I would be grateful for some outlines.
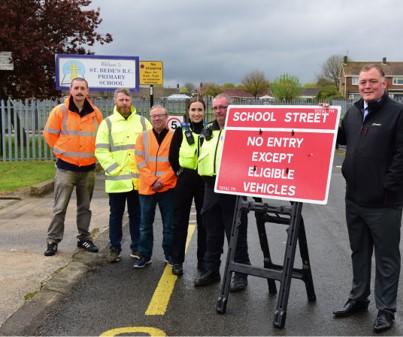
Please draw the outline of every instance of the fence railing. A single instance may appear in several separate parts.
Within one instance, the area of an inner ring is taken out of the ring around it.
[[[42,132],[47,120],[49,114],[53,107],[62,102],[62,100],[10,100],[0,100],[0,161],[31,160],[48,160],[53,159],[53,155],[42,136]],[[283,104],[297,105],[318,104],[318,101],[294,100],[290,102],[255,99],[235,98],[233,104],[251,105],[272,104],[278,105]],[[154,101],[154,104],[161,104],[167,108],[170,115],[181,115],[185,112],[186,106],[186,102],[182,101],[170,101],[162,99]],[[149,113],[150,103],[149,99],[134,98],[134,104],[136,107],[137,113],[148,117]],[[105,117],[109,115],[113,108],[113,101],[110,99],[95,99],[94,104],[99,107]],[[207,98],[206,101],[207,108],[206,121],[213,120],[213,115],[211,104],[211,98]],[[331,105],[340,105],[342,109],[344,113],[352,103],[349,101],[333,101]]]

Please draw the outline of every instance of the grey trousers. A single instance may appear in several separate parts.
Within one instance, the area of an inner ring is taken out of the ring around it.
[[[396,302],[398,287],[401,260],[399,247],[402,212],[402,208],[375,208],[361,207],[350,200],[346,200],[346,217],[352,255],[353,280],[351,293],[349,299],[364,300],[370,295],[371,269],[371,263],[373,250],[375,250],[375,302],[378,310],[387,309],[391,311],[396,311]]]
[[[48,229],[48,236],[47,241],[58,243],[63,239],[65,219],[66,212],[74,187],[76,188],[77,208],[77,214],[76,219],[78,234],[77,238],[80,240],[90,239],[89,229],[91,217],[90,204],[94,188],[95,180],[95,170],[87,172],[77,172],[60,169],[57,168],[55,177],[54,196],[53,217]]]

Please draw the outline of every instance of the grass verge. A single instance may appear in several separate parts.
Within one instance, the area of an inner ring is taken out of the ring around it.
[[[6,162],[0,162],[0,192],[12,192],[22,188],[30,186],[53,178],[55,173],[55,166],[54,161],[10,161]]]

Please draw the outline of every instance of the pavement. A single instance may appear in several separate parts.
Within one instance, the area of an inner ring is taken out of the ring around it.
[[[91,204],[92,216],[90,230],[93,235],[94,241],[100,250],[97,254],[89,253],[77,248],[77,231],[75,222],[76,210],[76,200],[74,191],[67,211],[64,238],[58,247],[58,253],[51,257],[45,257],[43,253],[46,247],[46,235],[48,226],[51,220],[51,215],[53,200],[53,180],[13,193],[0,195],[0,303],[0,335],[5,336],[28,335],[40,321],[46,307],[62,299],[82,276],[98,264],[104,262],[108,243],[108,226],[109,208],[107,195],[104,191],[104,174],[100,171],[97,175],[93,199]]]

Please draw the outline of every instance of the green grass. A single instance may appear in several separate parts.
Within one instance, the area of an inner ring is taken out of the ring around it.
[[[0,192],[10,192],[42,182],[53,178],[55,173],[55,166],[54,161],[9,161],[7,162],[0,162]]]

